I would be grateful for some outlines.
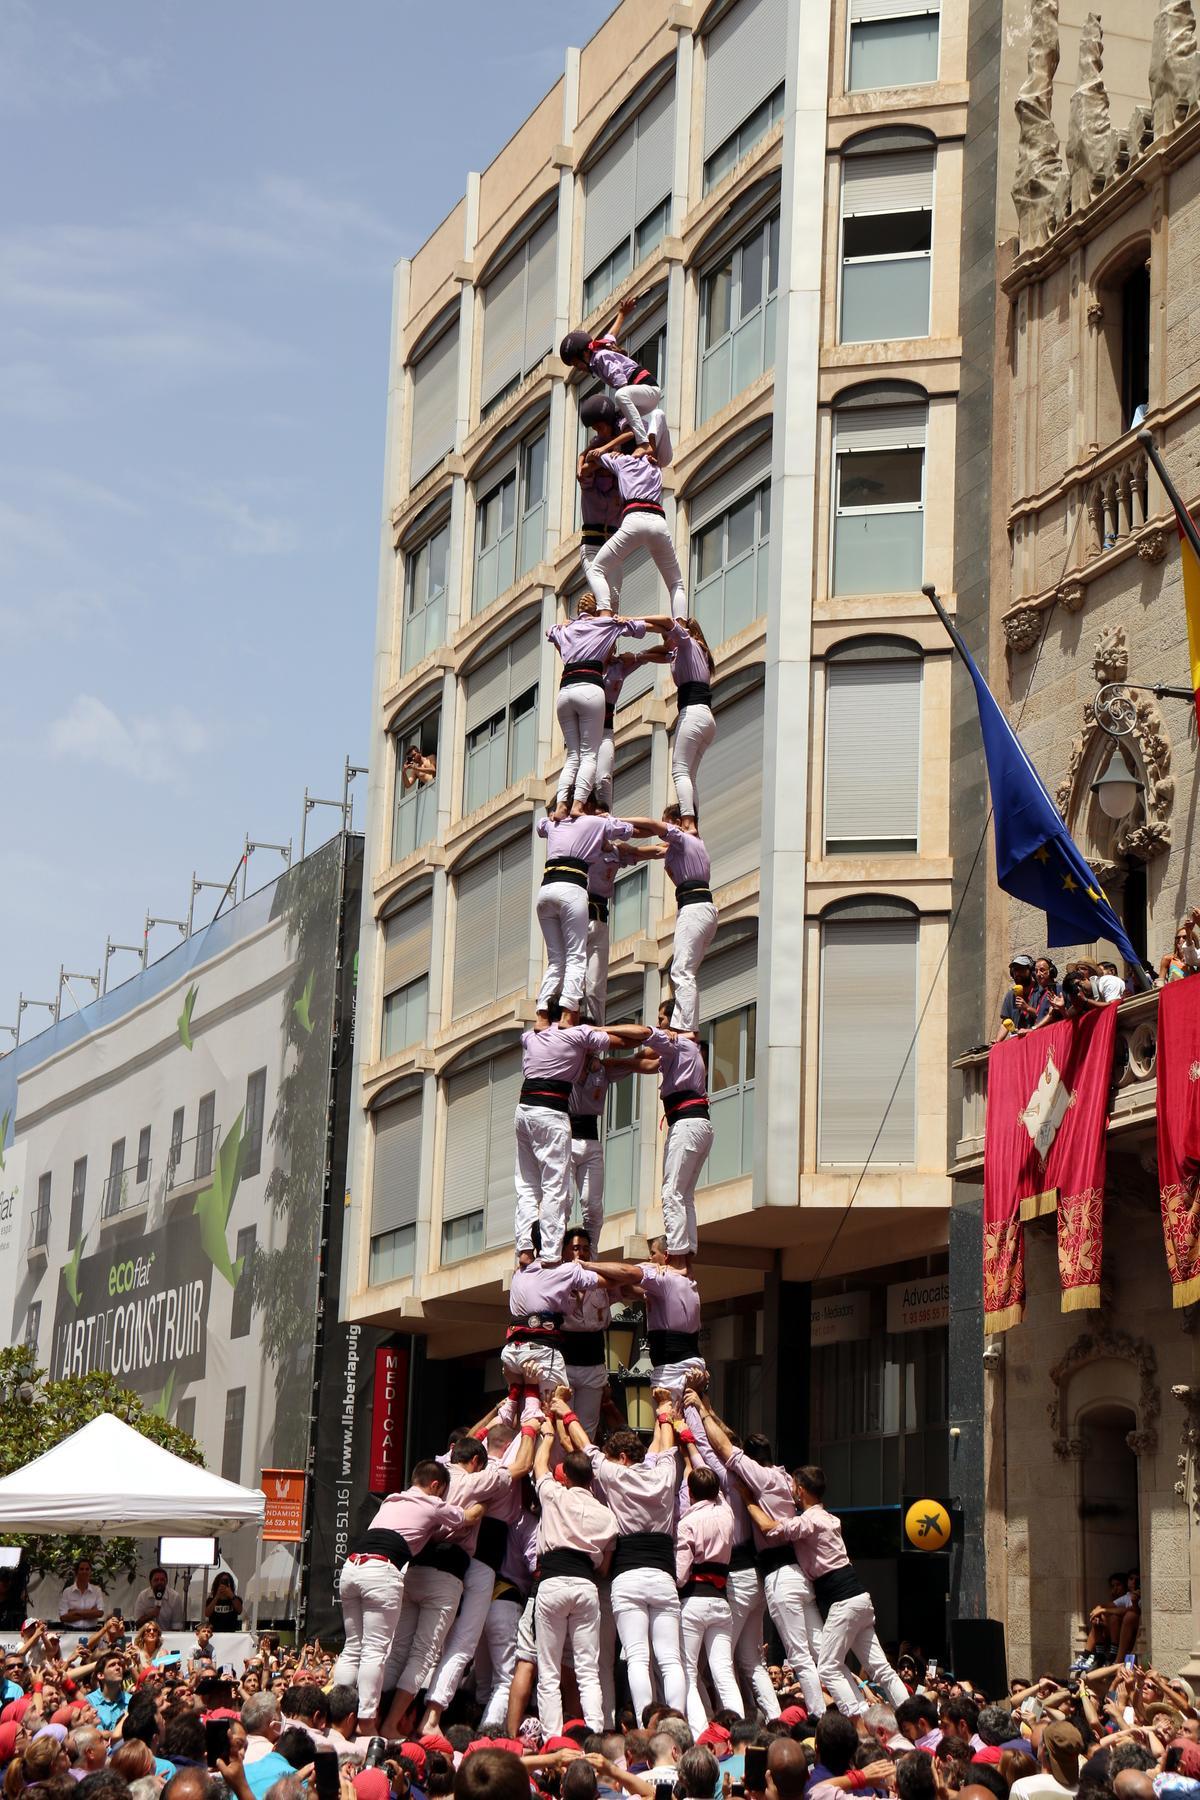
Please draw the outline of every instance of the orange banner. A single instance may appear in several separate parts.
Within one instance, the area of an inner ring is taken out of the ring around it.
[[[262,1537],[264,1542],[298,1543],[304,1538],[304,1509],[306,1477],[304,1471],[273,1469],[263,1469],[261,1484],[267,1502]]]

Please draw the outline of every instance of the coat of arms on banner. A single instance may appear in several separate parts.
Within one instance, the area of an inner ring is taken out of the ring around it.
[[[1070,1108],[1075,1104],[1076,1096],[1067,1086],[1051,1052],[1040,1077],[1023,1111],[1018,1115],[1044,1168],[1060,1127]]]

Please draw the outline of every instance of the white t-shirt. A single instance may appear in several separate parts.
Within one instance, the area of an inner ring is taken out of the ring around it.
[[[1067,1800],[1077,1794],[1077,1787],[1065,1787],[1046,1771],[1040,1771],[1036,1774],[1021,1778],[1014,1782],[1010,1790],[1010,1800]]]
[[[70,1610],[78,1610],[90,1611],[94,1609],[97,1620],[105,1616],[106,1604],[105,1595],[90,1583],[82,1590],[73,1583],[65,1587],[60,1598],[59,1607],[60,1622],[65,1621],[65,1615]]]
[[[1126,985],[1123,979],[1119,976],[1104,974],[1096,978],[1097,996],[1102,1002],[1107,1003],[1124,997]],[[1119,1601],[1115,1604],[1120,1605],[1127,1602],[1127,1596],[1124,1601]]]

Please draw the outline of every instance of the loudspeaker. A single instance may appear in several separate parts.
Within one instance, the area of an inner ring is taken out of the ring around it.
[[[955,1676],[966,1679],[983,1690],[989,1701],[997,1701],[1009,1692],[1007,1672],[1004,1630],[1001,1622],[988,1619],[955,1619],[950,1623],[952,1668]]]

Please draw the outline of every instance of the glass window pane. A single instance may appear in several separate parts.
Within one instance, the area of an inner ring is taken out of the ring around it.
[[[705,581],[720,570],[723,560],[723,538],[725,521],[723,515],[698,533],[694,540],[694,578],[697,583]]]
[[[742,1105],[741,1161],[740,1171],[743,1175],[753,1172],[754,1152],[754,1087],[748,1087],[743,1090]]]
[[[515,521],[516,501],[516,476],[514,471],[503,483],[500,489],[500,532],[507,532],[511,530]]]
[[[765,230],[758,233],[740,248],[740,280],[739,317],[744,320],[761,304],[762,296],[763,261]]]
[[[722,602],[723,582],[718,578],[705,587],[693,590],[693,611],[710,645],[719,645],[728,634],[724,631]]]
[[[645,927],[647,884],[646,870],[642,868],[621,877],[616,884],[614,891],[611,925],[611,937],[614,942],[643,931]]]
[[[637,227],[636,236],[636,255],[638,263],[644,259],[662,240],[665,235],[669,202],[664,202]]]
[[[534,688],[514,702],[511,717],[508,780],[513,782],[532,772],[535,764],[537,715],[536,710],[537,689]]]
[[[612,290],[613,285],[610,274],[611,258],[606,258],[604,262],[586,278],[584,289],[584,312],[591,312]]]
[[[773,297],[768,300],[764,314],[763,359],[762,366],[764,370],[773,368],[775,363],[776,325],[777,299]]]
[[[702,423],[726,405],[731,397],[730,381],[732,356],[732,346],[728,338],[718,348],[705,356],[702,369],[698,422]]]
[[[756,601],[755,584],[755,557],[746,556],[726,571],[724,586],[724,612],[721,641],[736,634],[750,624],[765,608],[765,591],[761,601]]]
[[[442,1230],[442,1263],[450,1263],[478,1253],[483,1248],[484,1214],[482,1210],[465,1217],[446,1222]]]
[[[845,343],[892,340],[928,336],[929,329],[931,260],[929,255],[844,264],[840,340]]]
[[[759,511],[759,532],[760,538],[765,539],[769,536],[771,508],[771,488],[768,482],[758,490]]]
[[[921,585],[923,566],[923,516],[921,512],[896,513],[880,510],[854,516],[840,516],[835,520],[834,592],[839,595],[891,593],[915,593]]]
[[[713,1185],[734,1179],[741,1173],[741,1096],[739,1091],[733,1090],[716,1097],[710,1101],[710,1117],[714,1134],[712,1147],[700,1180],[702,1185]]]
[[[410,617],[423,607],[426,596],[430,549],[430,544],[422,545],[408,563],[408,580],[407,611]]]
[[[856,90],[928,83],[936,80],[938,64],[938,17],[925,17],[868,22],[852,25],[851,32],[849,88]]]
[[[705,279],[703,301],[704,341],[706,346],[711,346],[728,333],[730,328],[733,276],[733,260],[731,256],[721,267],[712,271]]]
[[[611,292],[623,281],[632,269],[632,254],[630,241],[627,240],[614,251],[609,260],[609,285],[607,291]]]
[[[768,294],[774,294],[778,291],[779,273],[780,217],[776,214],[769,223],[768,260]]]
[[[499,554],[496,547],[492,547],[478,557],[473,598],[473,611],[481,611],[494,601],[499,591],[498,583],[498,566]]]
[[[429,542],[428,549],[428,591],[431,596],[444,590],[446,583],[446,575],[449,532],[447,527],[437,532]]]
[[[745,1011],[745,1081],[749,1083],[755,1080],[756,1036],[756,1004],[751,1004]]]
[[[710,1028],[709,1073],[709,1092],[714,1094],[739,1083],[741,1074],[741,1049],[742,1015],[740,1011],[714,1021]]]
[[[547,441],[544,434],[525,446],[524,455],[524,481],[523,508],[526,513],[545,498]]]
[[[541,560],[544,544],[545,507],[542,503],[524,515],[519,530],[519,550],[517,576],[525,574]]]
[[[516,554],[517,540],[516,533],[510,525],[503,534],[497,546],[496,593],[503,593],[516,579]]]
[[[734,332],[732,342],[733,346],[732,393],[738,394],[762,374],[766,365],[763,360],[763,318],[756,313],[749,321],[739,326]]]
[[[734,506],[728,514],[728,538],[727,561],[731,563],[748,551],[753,546],[755,529],[756,499],[752,493]]]
[[[611,1134],[605,1133],[605,1205],[607,1213],[628,1210],[634,1205],[636,1184],[638,1175],[639,1131],[636,1127]],[[630,1087],[631,1083],[621,1082],[619,1088]]]
[[[739,158],[739,138],[736,132],[715,151],[705,164],[704,175],[704,189],[706,193],[724,178],[736,164]]]
[[[755,609],[755,617],[765,613],[767,609],[769,545],[762,543],[757,553],[757,579]]]
[[[917,504],[922,500],[923,451],[916,449],[843,453],[839,458],[839,510],[863,507],[886,507]]]
[[[930,250],[932,214],[929,209],[919,208],[909,212],[867,214],[845,218],[843,225],[843,257],[852,260],[867,257],[893,256]]]

